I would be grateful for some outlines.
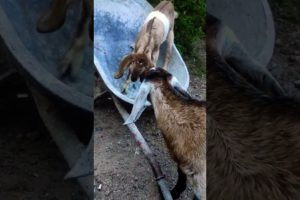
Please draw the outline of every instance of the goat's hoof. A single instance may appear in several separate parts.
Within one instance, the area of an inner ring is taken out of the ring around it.
[[[65,76],[69,73],[70,69],[69,64],[62,62],[57,69],[59,76],[60,77],[64,77]]]
[[[130,47],[133,51],[134,50],[135,44],[136,43],[132,43],[131,45],[130,43]]]
[[[128,85],[126,84],[124,84],[122,88],[121,93],[125,95],[128,93]]]
[[[114,78],[117,79],[121,78],[122,76],[123,75],[117,72],[114,74]]]
[[[181,191],[180,193],[177,189],[173,188],[171,191],[172,198],[174,199],[178,199],[180,197]]]
[[[193,200],[202,200],[199,198],[195,195],[194,194]]]
[[[294,80],[294,84],[297,89],[300,89],[300,80],[296,80],[295,82]]]
[[[127,89],[125,88],[124,87],[121,91],[122,94],[126,95],[127,93]]]
[[[78,71],[74,70],[77,69],[72,65],[73,64],[69,62],[65,62],[63,61],[58,70],[59,76],[62,78],[67,76],[69,80],[73,82],[76,81],[78,75]]]

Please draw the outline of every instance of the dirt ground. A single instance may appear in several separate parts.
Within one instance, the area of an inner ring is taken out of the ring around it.
[[[280,4],[276,0],[272,0],[270,4],[273,11],[273,16],[275,23],[276,36],[274,54],[268,68],[283,87],[288,95],[300,97],[300,91],[299,93],[300,85],[300,32],[300,17],[299,12],[300,6],[299,2],[294,0],[285,2]]]

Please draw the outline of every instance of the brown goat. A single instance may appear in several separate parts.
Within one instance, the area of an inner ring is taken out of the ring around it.
[[[93,0],[80,0],[82,4],[82,13],[81,20],[77,28],[76,38],[73,41],[71,46],[67,52],[59,68],[61,75],[65,75],[69,71],[72,77],[74,77],[77,75],[83,63],[84,53],[84,49],[88,42],[88,38],[93,39]],[[66,16],[67,10],[71,3],[76,0],[53,0],[50,6],[46,11],[40,18],[37,24],[37,30],[42,33],[52,32],[60,28],[64,24]]]
[[[172,157],[178,164],[178,170],[179,174],[177,183],[175,187],[172,191],[172,195],[174,198],[178,198],[180,194],[185,188],[185,182],[186,178],[191,183],[196,199],[206,200],[206,109],[205,102],[192,99],[188,93],[181,87],[176,78],[163,69],[161,68],[155,68],[145,71],[141,78],[146,80],[142,84],[141,88],[135,102],[130,116],[125,123],[126,124],[136,121],[144,107],[149,92],[154,110],[156,121],[159,129],[160,129],[165,140],[170,153]]]
[[[207,99],[209,99],[207,107],[207,164],[208,170],[207,195],[208,199],[253,200],[271,200],[300,199],[300,102],[290,97],[278,96],[274,96],[266,92],[267,87],[262,86],[260,83],[251,82],[244,76],[235,71],[234,67],[230,65],[221,53],[224,49],[223,43],[218,42],[218,38],[222,37],[224,26],[221,22],[208,14],[206,31],[207,39]],[[269,85],[270,90],[274,92],[274,85]]]
[[[176,15],[173,4],[169,1],[161,1],[148,16],[144,22],[139,33],[135,43],[134,49],[132,53],[124,57],[119,66],[119,70],[115,73],[114,77],[118,79],[122,77],[126,69],[129,68],[129,72],[126,83],[122,89],[122,93],[127,93],[128,86],[131,81],[133,82],[137,80],[142,73],[146,70],[156,65],[159,56],[160,46],[164,41],[167,41],[167,47],[163,67],[167,71],[169,61],[172,53],[172,46],[174,42],[174,31],[173,33],[174,22]],[[149,60],[145,65],[141,65],[139,59],[142,55]]]

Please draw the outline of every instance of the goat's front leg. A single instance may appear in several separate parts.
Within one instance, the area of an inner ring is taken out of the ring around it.
[[[177,169],[178,173],[178,177],[177,182],[175,186],[171,191],[171,196],[172,194],[173,199],[177,199],[179,198],[181,193],[186,189],[186,180],[187,180],[186,176],[182,171],[180,168]]]
[[[129,85],[132,81],[131,80],[131,72],[129,72],[127,78],[126,82],[124,83],[121,91],[123,94],[127,94],[128,92]]]
[[[195,174],[188,176],[187,177],[188,181],[190,182],[194,192],[194,200],[206,200],[206,170],[199,174]]]
[[[160,48],[158,45],[157,48],[156,46],[154,50],[153,50],[151,58],[152,58],[153,62],[154,65],[157,66],[158,57],[159,57]]]
[[[172,48],[174,41],[174,35],[173,28],[169,33],[167,39],[167,45],[165,57],[163,67],[163,69],[168,70],[168,66],[172,53]]]

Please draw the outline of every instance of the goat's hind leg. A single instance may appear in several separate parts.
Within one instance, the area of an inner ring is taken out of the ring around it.
[[[167,45],[165,57],[163,67],[163,69],[168,70],[168,66],[172,53],[172,49],[174,41],[174,35],[173,28],[169,33],[167,39]]]
[[[61,65],[60,71],[61,75],[65,75],[70,69],[70,73],[71,77],[75,77],[78,73],[80,69],[83,64],[84,56],[84,51],[88,38],[88,30],[84,30],[85,33],[82,35],[76,38],[73,44],[69,50],[67,52],[62,62],[62,67]],[[85,28],[83,29],[86,29],[86,25]]]
[[[179,198],[181,193],[186,189],[186,179],[187,181],[186,175],[182,172],[180,168],[177,169],[178,173],[178,177],[177,182],[173,189],[171,190],[171,194],[173,198],[173,199],[177,199]]]
[[[86,2],[82,0],[83,6],[83,11],[82,18],[77,31],[76,37],[73,42],[72,45],[67,52],[62,62],[62,65],[59,70],[61,75],[66,75],[66,73],[70,72],[71,77],[75,78],[83,64],[85,47],[89,39],[89,21],[90,19],[88,14]]]

